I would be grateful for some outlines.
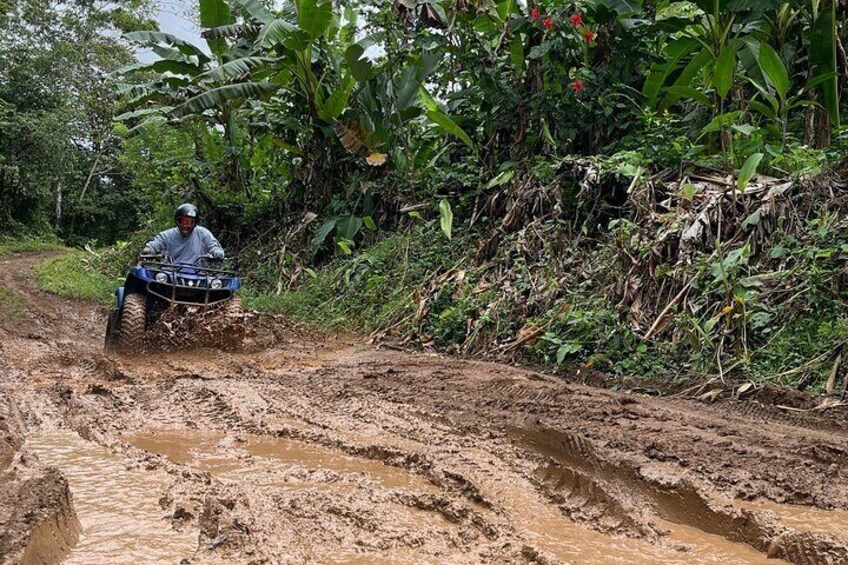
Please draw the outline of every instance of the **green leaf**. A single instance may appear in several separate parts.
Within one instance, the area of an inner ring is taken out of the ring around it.
[[[671,93],[683,98],[689,99],[697,102],[705,106],[711,106],[711,103],[708,97],[702,92],[694,88],[687,86],[673,86],[666,89]]]
[[[126,135],[133,135],[140,132],[158,127],[168,122],[167,117],[160,115],[153,115],[129,130]]]
[[[256,41],[256,46],[266,49],[271,48],[279,44],[283,44],[288,48],[295,51],[300,51],[304,49],[306,45],[306,41],[301,41],[300,30],[295,26],[289,22],[281,19],[277,19],[270,22],[262,27]]]
[[[332,231],[335,228],[337,220],[334,218],[329,218],[316,231],[311,246],[311,251],[313,255],[317,253],[321,246]]]
[[[809,59],[816,71],[815,76],[833,73],[833,78],[822,83],[819,88],[822,93],[823,103],[832,124],[836,126],[840,125],[839,86],[837,75],[836,6],[836,0],[829,0],[823,3],[823,8],[813,25],[810,32],[809,51]]]
[[[251,98],[256,98],[267,92],[274,90],[272,86],[266,83],[255,83],[251,82],[228,85],[209,90],[184,102],[169,112],[169,117],[180,117],[194,113],[199,113],[207,109],[218,106],[226,102]]]
[[[261,57],[247,57],[230,61],[202,74],[197,77],[198,80],[208,80],[214,82],[226,82],[242,75],[246,75],[255,67],[262,64],[274,61],[276,59]]]
[[[669,78],[683,60],[700,46],[693,38],[684,37],[673,41],[667,44],[663,50],[664,59],[662,62],[652,65],[650,73],[643,86],[643,93],[649,106],[655,106],[660,92],[665,85]]]
[[[135,74],[152,72],[155,73],[162,73],[169,72],[175,74],[193,76],[200,74],[203,70],[197,65],[182,61],[164,59],[147,64],[141,63],[127,66],[117,70],[115,74]]]
[[[726,96],[733,84],[733,78],[737,62],[736,47],[733,43],[725,45],[715,63],[713,78],[713,82],[720,97],[724,98]]]
[[[742,223],[741,227],[743,230],[757,225],[761,222],[761,213],[759,209],[758,209],[747,217]]]
[[[345,52],[345,60],[352,75],[361,83],[367,82],[373,75],[373,65],[369,59],[364,56],[365,51],[372,46],[376,45],[382,37],[382,33],[370,35],[351,45]]]
[[[417,100],[420,96],[419,89],[421,86],[421,82],[417,77],[417,71],[414,66],[408,65],[399,74],[393,84],[395,95],[395,101],[396,111],[401,114],[414,105]]]
[[[300,29],[304,31],[310,38],[314,40],[324,35],[331,23],[333,16],[332,4],[327,0],[300,0],[297,4],[298,22]]]
[[[423,85],[419,90],[421,101],[425,108],[429,111],[438,111],[438,105],[436,101],[432,97]]]
[[[568,356],[578,352],[582,347],[581,343],[574,341],[568,341],[559,346],[556,354],[557,364],[561,364],[565,359]]]
[[[514,176],[514,170],[507,170],[500,173],[495,177],[486,185],[486,189],[488,189],[508,183]]]
[[[771,119],[776,119],[776,114],[773,109],[758,101],[754,100],[750,100],[748,103],[749,107],[755,110],[764,116]]]
[[[341,239],[334,241],[338,247],[347,255],[352,255],[352,248],[353,242],[349,240]]]
[[[695,191],[695,187],[692,183],[686,182],[681,188],[681,195],[685,200],[690,202],[694,199]]]
[[[124,34],[125,38],[140,44],[153,47],[158,44],[165,44],[170,45],[185,55],[197,57],[198,61],[202,64],[210,61],[210,57],[199,48],[170,34],[161,32],[145,31],[137,31]]]
[[[749,136],[757,130],[757,128],[751,125],[747,124],[734,124],[730,126],[733,130],[746,136]]]
[[[365,215],[362,219],[364,224],[366,228],[372,231],[376,231],[377,227],[371,216]]]
[[[158,115],[163,116],[173,108],[169,106],[159,106],[161,107],[150,108],[146,108],[124,113],[113,118],[113,121],[126,121],[140,117]]]
[[[231,15],[229,5],[222,0],[199,0],[200,10],[200,18],[201,26],[207,28],[215,28],[233,23],[233,19]],[[228,50],[228,44],[224,38],[220,38],[207,37],[206,41],[211,51],[220,56]]]
[[[472,139],[447,115],[435,110],[427,111],[427,117],[442,128],[447,133],[460,139],[471,148],[475,149]]]
[[[224,0],[199,0],[200,14],[200,23],[203,28],[214,28],[227,25],[234,23],[229,6]]]
[[[689,87],[697,75],[711,62],[712,58],[709,51],[703,50],[695,55],[686,66],[669,89],[672,87]],[[658,111],[663,112],[669,108],[678,101],[679,97],[673,93],[669,93],[662,101],[658,107]]]
[[[778,54],[771,45],[765,43],[761,43],[759,51],[758,62],[762,71],[775,89],[780,99],[785,99],[791,84],[787,70],[783,62]]]
[[[232,24],[221,26],[204,30],[200,36],[206,39],[231,38],[240,38],[251,37],[257,34],[260,29],[258,25],[244,24]]]
[[[242,8],[255,20],[263,24],[267,24],[271,22],[275,19],[274,15],[258,0],[229,0],[234,4]]]
[[[511,61],[518,71],[524,71],[525,60],[524,53],[524,45],[520,35],[516,35],[510,44],[510,53]]]
[[[737,187],[739,191],[744,191],[747,187],[750,181],[756,173],[759,165],[764,156],[762,153],[755,153],[748,158],[741,169],[737,182]]]
[[[323,120],[331,124],[342,114],[347,107],[351,92],[355,83],[351,78],[343,82],[327,99],[319,109],[319,117]]]
[[[447,200],[443,199],[439,204],[440,218],[441,229],[450,241],[452,238],[452,233],[453,215],[450,204]]]
[[[348,240],[352,241],[361,229],[364,221],[359,217],[354,215],[347,215],[339,218],[336,225],[337,229],[337,236]]]

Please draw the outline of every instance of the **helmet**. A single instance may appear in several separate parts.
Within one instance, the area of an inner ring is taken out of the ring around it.
[[[177,208],[175,214],[175,222],[182,236],[186,237],[191,234],[197,224],[199,217],[199,210],[192,204],[188,203],[184,203]]]

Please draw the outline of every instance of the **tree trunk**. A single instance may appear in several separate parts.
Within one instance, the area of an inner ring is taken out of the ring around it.
[[[63,210],[62,205],[62,200],[63,196],[62,189],[62,182],[61,180],[57,182],[55,190],[55,197],[54,220],[54,228],[57,232],[61,226],[62,214]]]
[[[830,118],[827,113],[822,109],[818,109],[815,113],[815,120],[813,141],[812,146],[818,149],[823,149],[829,147],[831,143],[832,129]]]
[[[237,143],[237,131],[235,122],[236,112],[232,107],[228,107],[225,112],[223,121],[224,135],[228,148],[228,183],[234,191],[243,191],[246,196],[250,197],[250,192],[246,183],[243,177],[240,161],[240,156],[235,150]]]

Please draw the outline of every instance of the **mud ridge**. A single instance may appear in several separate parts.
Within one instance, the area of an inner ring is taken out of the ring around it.
[[[559,466],[540,467],[540,485],[545,493],[561,505],[565,512],[574,515],[576,505],[580,519],[587,503],[607,502],[609,492],[614,492],[639,501],[661,519],[699,529],[709,534],[719,535],[730,541],[749,545],[773,558],[781,558],[797,565],[822,565],[836,563],[848,563],[848,545],[823,534],[801,533],[779,523],[763,513],[736,509],[729,506],[719,506],[704,496],[690,480],[669,474],[662,469],[650,466],[637,467],[619,462],[615,466],[600,458],[585,438],[569,433],[542,427],[511,430],[520,442],[557,462]],[[627,516],[628,524],[638,521]],[[616,504],[615,509],[623,509],[624,505]],[[603,522],[597,517],[589,522]],[[564,490],[569,492],[564,496],[558,494]]]

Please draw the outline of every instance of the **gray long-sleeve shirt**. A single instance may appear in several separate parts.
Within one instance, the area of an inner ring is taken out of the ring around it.
[[[180,233],[178,228],[172,228],[161,232],[144,246],[158,253],[167,253],[173,261],[194,264],[205,255],[210,254],[217,258],[224,258],[224,250],[218,241],[209,230],[201,226],[197,226],[188,237],[183,237]]]

